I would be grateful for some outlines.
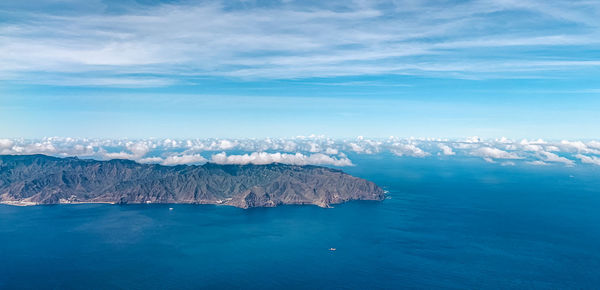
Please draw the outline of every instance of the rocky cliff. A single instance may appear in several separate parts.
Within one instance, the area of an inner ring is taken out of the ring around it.
[[[348,175],[339,170],[315,166],[299,166],[279,164],[259,165],[219,165],[210,163],[199,166],[164,166],[152,164],[141,164],[127,160],[117,160],[103,161],[73,158],[58,158],[41,155],[0,155],[0,202],[12,204],[46,204],[100,202],[125,204],[130,203],[169,203],[224,204],[243,208],[256,207],[271,207],[283,204],[312,204],[324,207],[351,200],[382,200],[385,196],[383,190],[372,182]]]

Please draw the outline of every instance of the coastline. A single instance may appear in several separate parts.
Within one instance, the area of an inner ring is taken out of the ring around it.
[[[379,201],[377,200],[371,200],[366,199],[362,200],[349,200],[340,202],[332,203],[285,203],[267,206],[243,207],[237,206],[233,204],[216,202],[214,203],[183,202],[175,203],[153,203],[149,202],[139,203],[127,203],[124,205],[141,205],[145,204],[148,205],[152,204],[163,205],[175,205],[179,204],[194,205],[207,205],[224,206],[244,209],[257,208],[272,208],[282,206],[314,206],[327,209],[328,208],[334,208],[334,205],[339,205],[354,201]],[[94,204],[105,204],[116,205],[119,204],[115,202],[97,201],[73,202],[46,203],[42,203],[27,201],[18,201],[10,200],[8,201],[4,200],[0,201],[0,205],[4,205],[21,207],[36,206],[65,205]]]
[[[26,201],[0,201],[0,204],[15,206],[32,206],[39,205],[39,203]]]
[[[51,204],[44,204],[35,202],[27,201],[0,201],[0,204],[14,206],[27,206],[48,205],[53,205]],[[64,202],[58,203],[55,205],[72,204],[117,204],[114,202],[95,202],[92,201],[88,202]]]

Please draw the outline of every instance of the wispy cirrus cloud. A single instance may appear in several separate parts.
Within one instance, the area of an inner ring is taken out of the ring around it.
[[[600,22],[596,16],[600,7],[595,1],[571,1],[565,2],[488,0],[446,4],[409,1],[343,1],[306,3],[291,1],[262,5],[252,2],[210,1],[138,5],[110,2],[82,5],[75,2],[64,5],[78,7],[78,13],[69,13],[48,4],[45,9],[34,9],[9,2],[0,11],[0,16],[11,20],[0,23],[0,75],[13,82],[89,86],[164,86],[180,82],[193,82],[196,78],[205,76],[278,79],[386,74],[404,74],[466,78],[503,77],[505,73],[522,74],[538,72],[567,71],[600,65],[598,61],[578,57],[567,51],[572,48],[585,51],[597,49],[600,44]],[[546,54],[533,55],[527,52],[534,48],[545,48]],[[498,48],[502,48],[502,57],[496,57]]]

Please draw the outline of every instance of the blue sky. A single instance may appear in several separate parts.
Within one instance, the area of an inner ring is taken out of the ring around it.
[[[330,1],[15,1],[0,2],[0,130],[2,137],[38,138],[45,136],[108,137],[144,138],[149,137],[204,138],[280,137],[315,134],[336,137],[364,136],[377,137],[400,136],[459,138],[468,136],[559,139],[568,138],[591,139],[600,137],[600,2],[592,1]]]

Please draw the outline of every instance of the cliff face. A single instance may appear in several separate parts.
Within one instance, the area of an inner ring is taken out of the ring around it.
[[[225,204],[243,208],[256,207],[270,207],[282,204],[313,204],[325,207],[351,200],[382,200],[384,196],[383,190],[372,182],[351,176],[338,170],[315,166],[299,166],[279,164],[261,165],[225,165],[207,164],[200,166],[168,166],[141,164],[126,160],[97,161],[72,158],[58,158],[41,155],[0,156],[0,202],[18,204],[50,204],[88,202],[127,203],[176,203]]]

